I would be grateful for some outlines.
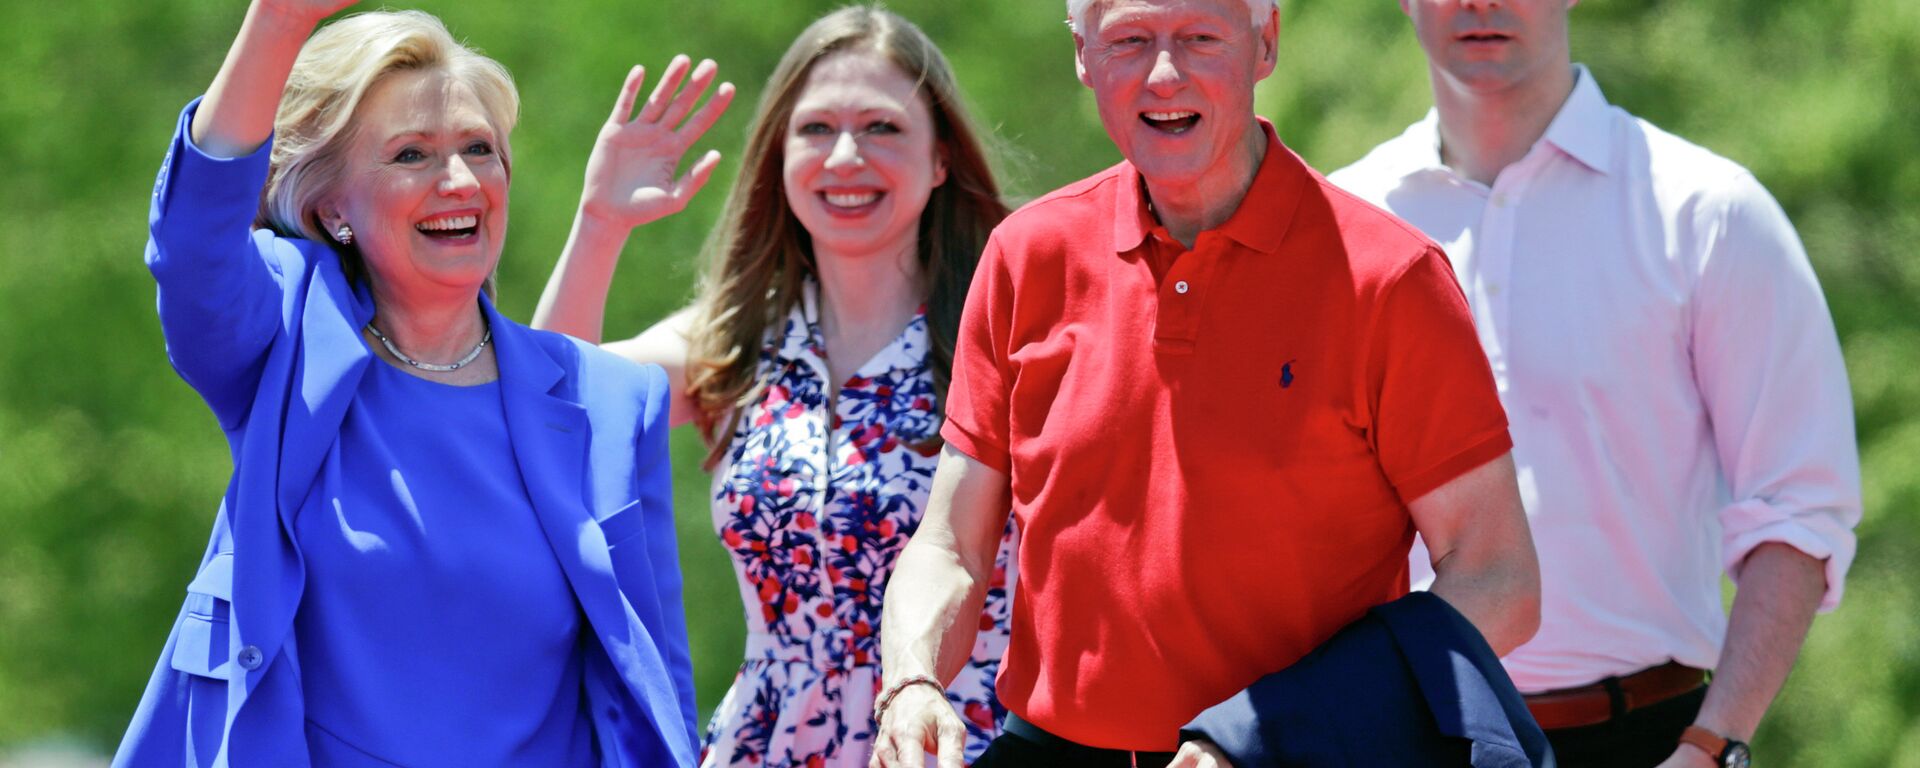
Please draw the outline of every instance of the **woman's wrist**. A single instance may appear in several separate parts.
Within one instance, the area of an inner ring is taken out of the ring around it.
[[[249,9],[248,15],[259,30],[275,37],[294,40],[296,47],[303,44],[324,19],[325,15],[316,17],[310,12],[272,0],[256,0]]]
[[[571,260],[582,261],[610,266],[617,260],[631,233],[632,228],[593,213],[584,202],[577,211],[567,247],[567,254]]]

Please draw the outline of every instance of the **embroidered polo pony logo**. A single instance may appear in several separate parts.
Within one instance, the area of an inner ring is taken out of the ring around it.
[[[1295,378],[1291,368],[1295,360],[1291,360],[1283,364],[1279,381],[1281,388],[1285,389],[1290,388]]]

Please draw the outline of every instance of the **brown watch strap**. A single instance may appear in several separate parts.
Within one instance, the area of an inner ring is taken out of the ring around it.
[[[1703,750],[1717,762],[1721,760],[1729,744],[1728,739],[1706,728],[1696,725],[1690,725],[1681,733],[1680,742],[1684,744],[1690,744]]]

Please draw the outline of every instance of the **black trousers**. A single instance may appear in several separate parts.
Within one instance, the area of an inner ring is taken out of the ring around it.
[[[1559,768],[1652,768],[1671,755],[1678,748],[1680,734],[1696,719],[1708,689],[1704,686],[1690,693],[1630,712],[1616,719],[1595,725],[1545,731],[1554,750]]]
[[[1173,753],[1133,753],[1082,746],[1045,732],[1009,713],[1004,732],[992,742],[979,758],[971,764],[971,768],[1128,768],[1135,765],[1145,768],[1164,768],[1172,759]]]

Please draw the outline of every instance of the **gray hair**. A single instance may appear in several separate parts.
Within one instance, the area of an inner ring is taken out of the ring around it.
[[[1089,11],[1098,0],[1066,0],[1068,20],[1077,35],[1085,32],[1085,21]],[[1280,6],[1280,0],[1243,0],[1248,7],[1254,29],[1263,29],[1272,12]]]
[[[473,88],[499,137],[497,150],[504,164],[510,161],[506,137],[518,120],[519,96],[509,73],[501,64],[458,42],[438,19],[421,11],[359,13],[322,28],[307,41],[297,58],[276,114],[268,180],[262,194],[257,224],[287,235],[331,244],[317,215],[317,205],[343,182],[343,156],[357,129],[356,108],[375,84],[400,71],[443,70]],[[362,268],[354,249],[344,248],[340,256],[349,275],[357,277]]]

